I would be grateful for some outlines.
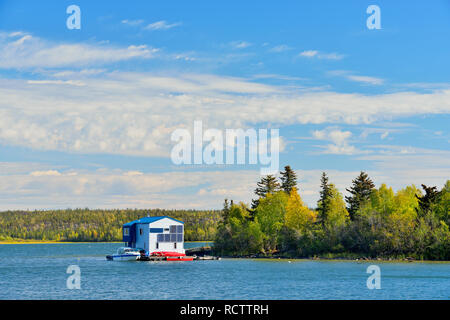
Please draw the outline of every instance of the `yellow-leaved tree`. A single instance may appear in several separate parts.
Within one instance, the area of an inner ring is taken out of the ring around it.
[[[346,206],[342,195],[335,186],[334,184],[330,184],[329,187],[330,191],[329,206],[329,210],[327,213],[325,225],[326,225],[327,229],[330,229],[343,226],[349,221],[349,214],[346,208]]]
[[[295,186],[290,192],[286,207],[285,223],[287,227],[296,231],[301,234],[305,233],[305,231],[311,229],[312,225],[316,221],[317,217],[316,213],[308,208],[303,202]]]

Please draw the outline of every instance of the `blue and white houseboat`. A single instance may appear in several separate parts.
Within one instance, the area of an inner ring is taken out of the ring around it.
[[[157,216],[153,217],[146,217],[124,224],[122,228],[123,240],[126,246],[118,249],[120,250],[114,255],[107,256],[107,260],[141,260],[147,257],[154,256],[164,257],[166,261],[192,260],[192,257],[186,257],[184,247],[184,223],[180,221],[167,216]]]

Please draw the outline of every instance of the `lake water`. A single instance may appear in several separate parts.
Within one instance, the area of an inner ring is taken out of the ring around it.
[[[450,299],[450,263],[391,263],[385,262],[375,263],[381,268],[381,290],[368,290],[366,283],[369,274],[366,273],[367,267],[374,263],[361,263],[346,261],[325,261],[295,260],[290,263],[286,260],[268,260],[224,259],[217,261],[170,262],[114,262],[105,260],[105,256],[114,252],[121,245],[117,243],[83,243],[79,244],[46,244],[0,245],[0,299]],[[81,290],[67,289],[66,281],[69,276],[66,272],[69,265],[78,265],[81,270]],[[185,247],[199,246],[199,243],[186,243]]]

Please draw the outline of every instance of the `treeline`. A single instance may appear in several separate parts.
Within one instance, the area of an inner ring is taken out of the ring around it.
[[[201,241],[214,239],[217,225],[221,219],[220,210],[201,211],[191,210],[164,210],[160,209],[144,210],[135,209],[113,210],[93,210],[85,209],[48,210],[44,211],[8,211],[0,212],[0,240],[26,239],[64,241],[122,241],[122,224],[147,216],[169,216],[185,222],[185,241]]]
[[[411,258],[431,260],[450,260],[450,181],[440,190],[436,187],[422,186],[423,192],[412,185],[395,192],[384,184],[377,189],[372,181],[364,171],[352,181],[351,187],[346,189],[350,195],[344,198],[335,185],[329,182],[326,172],[322,174],[321,183],[320,198],[315,209],[308,208],[303,202],[298,192],[296,173],[287,165],[285,171],[280,173],[281,181],[270,175],[262,178],[255,191],[258,198],[252,201],[251,208],[242,203],[236,204],[225,199],[224,207],[215,242],[215,248],[218,254],[238,256],[265,255],[278,255],[292,257],[311,257],[315,256],[330,257]]]

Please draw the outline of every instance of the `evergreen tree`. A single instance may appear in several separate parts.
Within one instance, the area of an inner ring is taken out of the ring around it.
[[[254,192],[258,197],[258,199],[254,200],[252,200],[252,209],[254,209],[258,206],[259,202],[259,198],[264,198],[268,195],[266,194],[271,194],[279,190],[280,186],[276,178],[272,175],[268,175],[264,177],[262,177],[260,182],[257,183],[257,187]]]
[[[285,171],[284,172],[282,171],[280,172],[281,176],[281,189],[287,193],[287,194],[291,194],[292,189],[297,187],[297,178],[296,173],[291,169],[292,168],[288,165],[284,167]]]
[[[320,198],[318,202],[318,207],[319,217],[323,225],[324,224],[325,224],[329,210],[330,210],[331,192],[330,186],[328,182],[329,181],[328,177],[325,172],[323,172],[321,178],[321,185]]]
[[[227,223],[228,221],[230,210],[230,205],[227,198],[226,200],[225,198],[222,213],[222,219],[223,223]]]
[[[350,189],[345,189],[352,195],[344,197],[349,206],[348,211],[352,220],[354,220],[356,214],[363,203],[369,200],[371,193],[375,186],[372,181],[365,172],[361,171],[360,175],[352,181],[352,185]]]
[[[419,202],[419,209],[421,210],[417,210],[419,216],[423,216],[430,211],[433,205],[438,202],[441,192],[437,190],[436,186],[431,187],[427,187],[427,186],[423,184],[421,185],[425,192],[425,195],[421,196],[419,196],[415,195]]]

